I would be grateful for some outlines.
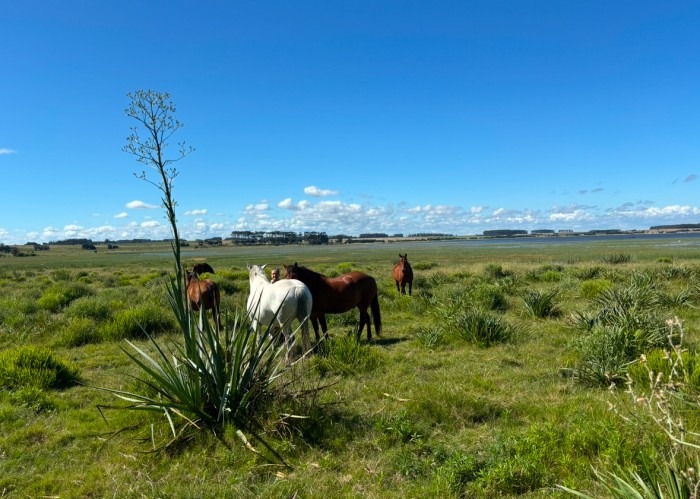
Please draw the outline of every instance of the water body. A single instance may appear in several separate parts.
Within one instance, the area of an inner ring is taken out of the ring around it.
[[[424,241],[419,243],[423,247],[433,246],[438,247],[448,246],[481,247],[487,246],[500,247],[525,247],[541,245],[562,245],[591,244],[601,242],[638,242],[657,243],[661,245],[683,245],[700,246],[700,232],[691,233],[643,233],[625,234],[579,235],[564,236],[560,235],[548,236],[529,236],[506,238],[487,238],[432,241]]]

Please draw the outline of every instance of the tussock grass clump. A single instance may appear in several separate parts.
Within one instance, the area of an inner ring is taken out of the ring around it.
[[[446,333],[443,328],[435,326],[420,326],[417,330],[413,332],[413,336],[419,345],[428,348],[433,348],[443,344],[446,342]]]
[[[97,325],[93,319],[83,317],[76,317],[70,319],[66,327],[62,330],[60,335],[57,340],[57,344],[63,346],[71,348],[93,343],[99,343],[103,340],[98,331]]]
[[[448,326],[455,337],[476,345],[484,347],[488,347],[494,344],[510,341],[515,335],[515,328],[504,320],[487,312],[480,309],[465,311],[457,315],[450,321]]]
[[[97,321],[103,321],[111,317],[114,305],[111,301],[99,296],[85,296],[75,300],[65,310],[65,316],[75,318],[88,318]]]
[[[495,285],[483,284],[475,287],[468,294],[468,298],[471,299],[474,305],[480,306],[487,310],[502,312],[505,312],[508,308],[508,301],[502,287]]]
[[[143,304],[130,309],[117,311],[112,318],[100,324],[98,331],[102,340],[107,341],[114,341],[122,339],[130,339],[145,338],[147,334],[151,336],[162,332],[172,330],[176,327],[175,322],[171,316],[167,314],[163,309],[152,304]]]
[[[599,297],[613,286],[612,282],[603,278],[595,278],[593,279],[584,281],[580,285],[580,295],[585,298],[591,299],[595,299]]]
[[[610,254],[601,256],[600,259],[603,263],[610,264],[620,264],[629,263],[633,261],[631,254],[618,253],[616,254]]]
[[[657,299],[660,305],[667,308],[680,308],[690,306],[694,303],[695,299],[691,290],[687,289],[683,289],[675,293],[671,292],[667,293],[661,292],[657,295]]]
[[[575,277],[581,280],[588,280],[597,278],[602,277],[606,274],[606,269],[601,266],[586,266],[586,267],[574,269],[572,273]]]
[[[589,334],[576,340],[574,346],[580,356],[577,367],[573,371],[574,377],[587,384],[606,387],[612,384],[621,385],[625,382],[627,369],[649,345],[650,341],[638,330],[632,330],[619,326],[606,326],[596,325]]]
[[[69,284],[54,285],[45,290],[37,302],[40,307],[51,312],[57,312],[68,305],[75,299],[95,293],[89,286],[82,283],[67,283]]]
[[[697,270],[693,267],[681,265],[673,265],[661,269],[661,274],[664,278],[669,279],[695,279],[698,274]]]
[[[323,376],[330,374],[347,375],[353,375],[360,372],[367,372],[377,367],[381,362],[381,355],[375,347],[359,342],[354,334],[331,338],[319,345],[318,354],[311,359],[312,366],[316,372]]]
[[[557,302],[559,296],[559,292],[556,289],[542,292],[538,291],[528,291],[523,297],[524,305],[526,313],[531,317],[544,319],[547,318],[557,317],[561,315],[561,311]]]
[[[662,346],[667,342],[666,325],[658,294],[647,280],[647,274],[636,273],[627,286],[618,286],[604,291],[591,301],[596,309],[590,312],[580,312],[574,315],[574,326],[585,333],[574,340],[574,348],[580,356],[578,366],[571,372],[579,379],[590,384],[605,386],[624,383],[627,369],[640,355],[654,348]]]
[[[80,380],[77,368],[59,358],[50,350],[46,348],[31,346],[23,346],[6,350],[0,353],[0,388],[7,390],[14,390],[24,388],[35,388],[43,390],[50,389],[61,390],[74,385]]]
[[[487,264],[484,268],[483,273],[485,277],[493,279],[500,279],[514,275],[512,271],[503,269],[502,265],[498,264]]]

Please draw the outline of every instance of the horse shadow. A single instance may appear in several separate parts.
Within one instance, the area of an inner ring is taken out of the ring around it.
[[[379,338],[374,338],[368,342],[371,344],[386,347],[405,342],[411,339],[407,337],[393,338]]]

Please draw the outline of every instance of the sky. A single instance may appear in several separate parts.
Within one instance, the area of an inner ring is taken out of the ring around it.
[[[163,1],[24,0],[0,6],[0,244],[46,243],[76,237],[97,241],[140,238],[163,239],[171,236],[158,188],[134,176],[144,167],[123,150],[135,121],[125,115],[130,93],[142,89],[169,93],[182,126],[173,137],[165,154],[174,157],[182,140],[196,150],[177,163],[174,190],[180,236],[188,240],[227,236],[238,230],[323,231],[330,235],[445,233],[466,236],[496,229],[539,230],[647,229],[654,225],[700,223],[700,3],[693,1],[431,0]]]

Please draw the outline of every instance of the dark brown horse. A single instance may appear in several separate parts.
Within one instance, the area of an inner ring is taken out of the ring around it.
[[[212,267],[207,263],[196,263],[198,264],[194,264],[192,271],[200,275],[206,272],[207,273],[215,273]]]
[[[205,311],[211,310],[216,324],[220,326],[219,312],[220,304],[220,292],[217,284],[210,279],[200,279],[198,273],[190,270],[186,275],[187,291],[188,301],[192,310],[199,311],[201,305]],[[200,329],[202,324],[200,320]]]
[[[408,283],[409,295],[411,295],[412,291],[413,273],[412,268],[407,259],[407,253],[404,255],[399,254],[399,262],[397,262],[393,268],[393,275],[398,292],[405,295],[406,293],[405,287]]]
[[[371,307],[375,331],[379,337],[381,330],[381,320],[376,282],[374,278],[362,272],[350,272],[335,278],[330,278],[295,263],[294,265],[285,265],[285,279],[298,279],[305,284],[311,292],[313,300],[311,319],[314,330],[318,338],[318,327],[320,323],[323,334],[327,336],[327,327],[325,315],[342,313],[357,307],[360,313],[360,321],[358,333],[359,337],[365,324],[367,325],[367,339],[371,339],[371,325],[370,316],[367,310]]]

